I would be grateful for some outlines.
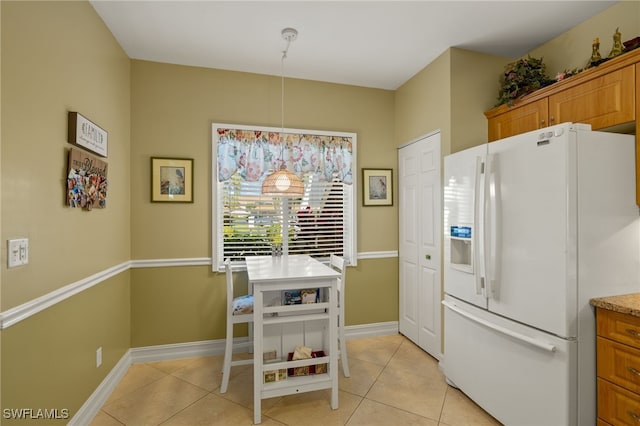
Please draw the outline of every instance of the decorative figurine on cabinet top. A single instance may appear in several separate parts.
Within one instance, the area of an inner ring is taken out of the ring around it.
[[[623,53],[624,48],[621,41],[621,33],[619,32],[619,28],[616,28],[616,30],[613,36],[613,45],[608,57],[608,58],[612,58],[617,56]]]
[[[588,68],[590,66],[596,66],[603,61],[599,51],[600,41],[599,43],[599,38],[596,37],[593,41],[592,46],[592,54],[588,64]]]

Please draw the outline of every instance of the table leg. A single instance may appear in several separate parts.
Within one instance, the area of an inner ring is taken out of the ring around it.
[[[263,379],[262,368],[262,355],[263,313],[263,291],[258,291],[254,293],[254,324],[255,326],[253,332],[253,355],[254,361],[253,365],[254,371],[254,424],[261,424],[261,391]]]
[[[331,405],[332,409],[338,409],[338,371],[337,342],[338,338],[337,333],[337,287],[335,283],[329,288],[330,304],[330,325],[329,329],[330,341],[329,347],[330,351],[331,364],[330,375],[332,383],[332,388]]]

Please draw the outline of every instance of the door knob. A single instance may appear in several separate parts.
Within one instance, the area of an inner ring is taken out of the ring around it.
[[[431,260],[431,255],[427,254],[426,256],[425,254],[425,259],[427,260]]]

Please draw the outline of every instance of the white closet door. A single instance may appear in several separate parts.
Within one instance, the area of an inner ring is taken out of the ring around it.
[[[399,151],[399,239],[400,318],[399,331],[433,356],[440,360],[442,354],[441,345],[441,244],[442,239],[441,222],[441,168],[440,133],[434,133],[402,147]]]

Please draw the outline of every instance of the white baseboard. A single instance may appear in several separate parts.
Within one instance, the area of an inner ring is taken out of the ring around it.
[[[132,364],[170,360],[203,356],[220,355],[224,354],[225,342],[224,339],[213,340],[194,342],[131,348],[131,358]],[[240,338],[234,338],[234,351],[245,352],[249,350],[251,346],[248,337],[242,337]]]
[[[88,399],[71,419],[68,424],[72,426],[81,426],[90,424],[95,416],[100,410],[108,398],[124,376],[132,364],[131,350],[128,350],[104,379]]]
[[[346,340],[360,338],[394,335],[399,333],[399,321],[391,321],[389,322],[377,323],[349,326],[345,326],[345,336]]]
[[[124,355],[73,417],[68,424],[72,426],[90,424],[132,364],[202,356],[220,355],[224,353],[224,339],[132,348]],[[396,320],[391,322],[379,323],[351,326],[345,327],[345,336],[347,340],[358,338],[393,335],[398,333],[399,324]],[[251,348],[248,337],[234,338],[234,350],[247,351]]]
[[[152,362],[202,356],[220,355],[224,354],[224,339],[184,343],[131,348],[131,360],[133,364],[138,363]],[[398,334],[399,324],[396,320],[391,322],[379,323],[350,326],[345,327],[345,337],[347,340],[351,339]],[[234,338],[234,351],[241,352],[246,352],[250,350],[251,344],[248,337]]]

